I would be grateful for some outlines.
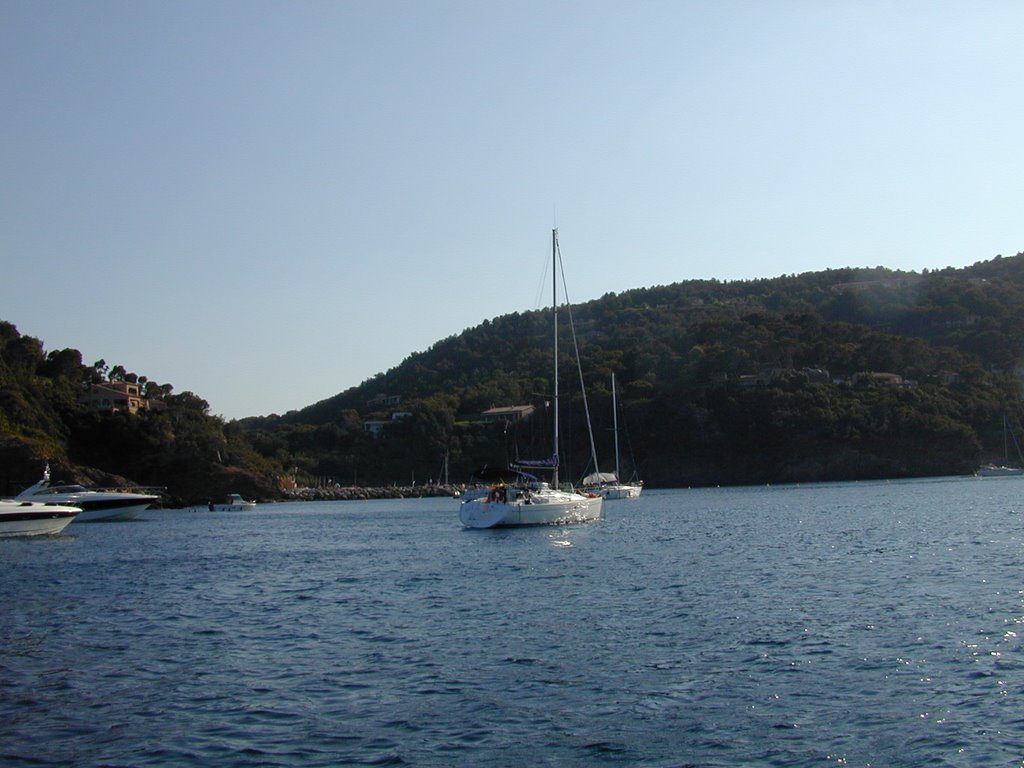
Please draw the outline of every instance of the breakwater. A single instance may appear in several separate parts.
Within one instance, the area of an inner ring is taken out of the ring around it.
[[[436,497],[454,497],[463,491],[463,486],[447,485],[418,485],[414,486],[360,487],[325,486],[290,489],[284,492],[285,499],[293,501],[332,501],[417,498]]]

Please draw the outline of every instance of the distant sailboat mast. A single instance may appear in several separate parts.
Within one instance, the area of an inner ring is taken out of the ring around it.
[[[613,424],[615,443],[615,467],[616,481],[621,483],[620,460],[618,435],[617,420],[617,409],[616,396],[615,375],[612,371],[611,380],[613,412]]]

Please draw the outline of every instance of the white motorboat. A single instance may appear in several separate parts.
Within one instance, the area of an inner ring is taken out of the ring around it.
[[[94,490],[75,484],[51,484],[49,468],[47,465],[42,479],[16,496],[15,500],[47,503],[78,507],[82,512],[74,519],[79,522],[120,521],[133,519],[159,499],[159,495],[116,490]]]
[[[468,495],[460,504],[460,520],[465,527],[483,528],[577,523],[598,520],[602,517],[603,499],[600,495],[558,489],[559,452],[558,307],[557,283],[558,251],[557,229],[552,229],[554,357],[553,430],[553,452],[551,458],[538,461],[520,461],[508,472],[511,483],[499,476],[485,493]],[[550,485],[521,470],[526,468],[550,470],[553,475]]]
[[[229,494],[224,502],[220,503],[216,503],[210,502],[209,507],[210,511],[247,511],[255,509],[257,502],[244,499],[240,494]]]
[[[59,533],[78,516],[81,510],[74,507],[8,499],[0,501],[0,536],[6,537],[11,536],[46,535]]]
[[[637,480],[623,483],[620,479],[620,457],[618,435],[618,417],[616,403],[616,393],[614,372],[612,373],[611,384],[612,392],[613,420],[615,440],[615,459],[616,469],[615,473],[596,472],[584,478],[582,485],[584,490],[601,495],[604,499],[613,500],[638,498],[641,494],[643,485],[642,481]]]

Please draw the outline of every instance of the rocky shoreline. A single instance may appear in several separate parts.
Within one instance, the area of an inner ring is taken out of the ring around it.
[[[455,497],[464,490],[462,486],[448,485],[418,485],[412,486],[365,487],[344,487],[338,486],[303,488],[292,489],[284,492],[285,501],[335,501],[443,497]]]

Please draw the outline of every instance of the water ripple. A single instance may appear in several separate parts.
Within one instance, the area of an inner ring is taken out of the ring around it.
[[[1022,537],[1010,509],[1017,485],[964,481],[645,493],[638,502],[609,503],[607,520],[595,525],[469,533],[459,528],[454,505],[446,500],[278,505],[233,518],[204,512],[154,512],[136,526],[83,526],[49,542],[0,541],[0,573],[7,584],[32,585],[0,608],[0,758],[5,765],[264,766],[402,765],[429,766],[819,766],[823,765],[958,766],[1019,763],[1024,733],[1024,665],[1018,628],[1024,623],[1024,597],[1017,578]]]

